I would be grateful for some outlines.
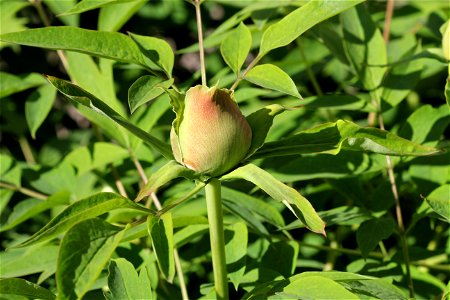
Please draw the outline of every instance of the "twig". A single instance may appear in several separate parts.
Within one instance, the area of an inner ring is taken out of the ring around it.
[[[4,182],[0,182],[0,187],[15,191],[19,192],[25,195],[38,199],[42,200],[46,200],[48,197],[48,195],[43,194],[33,190],[19,186],[12,184],[11,184]]]
[[[26,137],[22,136],[21,136],[18,141],[26,162],[31,165],[36,164],[36,162],[34,158],[33,153]]]
[[[262,57],[258,56],[254,58],[246,68],[240,76],[238,76],[236,80],[233,84],[230,89],[233,90],[236,88],[239,83],[245,76],[250,70],[252,68],[258,63],[261,58]]]
[[[201,12],[200,7],[201,1],[199,0],[194,0],[194,4],[196,12],[196,17],[198,34],[199,46],[200,63],[201,73],[201,77],[202,85],[206,86],[207,82],[206,77],[205,60],[204,55],[203,32],[202,25]]]
[[[384,26],[383,36],[386,46],[389,41],[390,29],[393,15],[394,7],[394,0],[387,0],[386,11]]]
[[[311,66],[305,54],[302,44],[299,42],[297,42],[298,47],[300,51],[301,56],[305,64],[305,65],[309,79],[310,79],[315,91],[317,95],[321,96],[324,94],[323,93],[318,82],[314,73],[311,68]]]

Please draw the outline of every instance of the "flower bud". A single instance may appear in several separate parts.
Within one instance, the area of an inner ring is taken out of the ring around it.
[[[188,168],[200,173],[212,176],[221,175],[235,166],[244,158],[251,144],[252,134],[250,126],[238,107],[232,91],[215,87],[209,88],[200,84],[187,90],[184,102],[184,109],[181,116],[178,131],[172,125],[171,136],[171,144],[175,159]]]

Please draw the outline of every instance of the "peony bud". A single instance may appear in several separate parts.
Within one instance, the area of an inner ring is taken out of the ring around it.
[[[212,176],[221,175],[235,166],[244,158],[251,144],[252,134],[250,126],[238,107],[232,91],[215,87],[209,88],[200,84],[187,90],[184,102],[184,110],[181,117],[181,122],[178,128],[178,136],[173,126],[171,132],[171,145],[176,160],[188,168],[200,173]]]

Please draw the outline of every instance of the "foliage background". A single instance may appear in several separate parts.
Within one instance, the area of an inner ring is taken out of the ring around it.
[[[71,66],[72,74],[68,73],[54,51],[2,43],[1,58],[1,173],[2,187],[1,193],[2,250],[22,241],[40,229],[66,205],[101,191],[117,191],[113,166],[131,198],[139,191],[140,179],[128,150],[119,145],[114,136],[88,121],[68,102],[48,86],[37,74],[47,74],[66,79],[76,77],[79,85],[115,105],[128,115],[128,88],[146,71],[133,65],[116,63],[111,78],[96,67],[102,60],[71,53],[83,64]],[[327,239],[302,228],[292,215],[257,189],[242,181],[228,183],[227,187],[246,194],[227,197],[242,199],[249,196],[258,203],[260,211],[249,210],[245,220],[249,231],[245,275],[238,280],[241,286],[231,295],[241,297],[257,284],[307,271],[336,270],[374,276],[391,280],[406,293],[407,286],[398,235],[394,201],[383,155],[342,151],[337,155],[323,154],[296,156],[261,160],[257,164],[304,194],[327,222]],[[362,126],[378,126],[370,96],[358,79],[344,50],[340,16],[336,16],[314,27],[288,46],[273,50],[262,62],[276,64],[291,76],[305,100],[300,100],[242,82],[235,93],[244,116],[270,103],[305,106],[277,117],[268,137],[269,141],[277,140],[298,131],[338,119],[350,120]],[[444,87],[448,73],[448,65],[432,54],[442,46],[441,26],[449,19],[449,4],[445,1],[398,1],[391,26],[387,60],[391,63],[416,55],[394,80],[391,88],[402,95],[382,103],[385,128],[420,144],[444,147],[448,144],[450,115],[444,95]],[[413,158],[394,158],[395,174],[406,230],[414,285],[418,299],[439,299],[448,289],[449,272],[448,257],[450,250],[448,219],[435,213],[423,199],[436,197],[448,202],[450,157],[448,153],[436,156]],[[164,38],[177,52],[173,73],[177,84],[185,89],[198,83],[200,75],[196,44],[197,34],[193,6],[181,0],[142,2],[119,31]],[[235,15],[240,16],[251,30],[253,38],[251,54],[256,55],[264,27],[293,10],[284,0],[275,10],[269,2],[261,2],[261,9],[247,13],[248,1],[207,1],[202,5],[205,33],[207,76],[209,84],[229,87],[234,81],[234,75],[224,62],[218,47],[228,31],[214,35],[214,31]],[[21,277],[55,291],[56,247],[55,241],[28,251],[19,248],[0,253],[1,278]],[[212,281],[208,237],[204,229],[197,231],[192,230],[191,236],[179,250],[190,297],[197,298],[209,292],[207,283]],[[45,26],[35,6],[28,2],[1,0],[1,33]],[[166,96],[133,113],[132,121],[167,141],[173,115]],[[101,13],[114,5],[59,18],[54,16],[74,5],[72,1],[59,2],[43,1],[43,7],[52,25],[70,25],[97,30]],[[151,257],[148,240],[142,239],[137,243],[123,243],[116,249],[113,257],[124,257],[138,268]],[[139,144],[132,153],[141,163],[147,176],[164,164],[164,159],[144,144]],[[175,217],[206,215],[203,195],[199,195],[173,212]],[[193,188],[191,183],[177,181],[157,193],[164,204]],[[153,284],[162,299],[180,297],[178,283],[168,284],[155,272]],[[383,30],[386,2],[370,1],[365,4],[375,25]],[[102,217],[110,222],[124,224],[139,217],[136,213],[120,210]],[[227,205],[226,222],[233,225],[243,217],[235,215],[243,204]],[[101,288],[106,282],[106,269],[94,287]],[[86,296],[90,299],[103,295],[98,288]],[[10,86],[10,74],[23,79]],[[41,195],[53,195],[44,204]],[[352,98],[336,98],[336,94],[348,95]],[[37,77],[24,79],[31,72]],[[261,272],[257,281],[256,268]],[[79,150],[87,150],[88,157]],[[149,262],[156,269],[154,259]]]

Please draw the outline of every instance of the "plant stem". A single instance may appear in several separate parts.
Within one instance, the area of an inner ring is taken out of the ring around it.
[[[262,57],[258,56],[253,59],[240,76],[238,76],[236,80],[233,84],[230,89],[233,90],[236,88],[239,83],[245,76],[250,70],[252,68],[258,63],[261,58]]]
[[[22,136],[21,136],[18,141],[26,162],[31,165],[36,164],[30,145],[26,137]]]
[[[308,60],[305,54],[304,49],[301,43],[297,40],[297,44],[300,51],[300,52],[302,59],[304,62],[308,76],[312,84],[315,91],[318,96],[322,96],[324,94],[323,93],[318,82],[314,73],[311,68],[311,65]]]
[[[386,45],[388,43],[389,39],[390,30],[392,18],[393,17],[394,5],[394,0],[387,0],[386,11],[385,20],[384,24],[383,37]]]
[[[0,187],[15,191],[19,192],[25,195],[38,199],[42,200],[46,200],[48,197],[47,195],[28,189],[23,187],[12,184],[11,184],[4,182],[0,182]]]
[[[201,73],[201,77],[202,85],[206,86],[207,83],[206,76],[205,62],[204,53],[203,34],[202,23],[200,5],[200,0],[194,0],[194,4],[196,12],[197,29],[198,33],[199,47],[200,63]]]
[[[221,194],[221,184],[218,179],[212,178],[205,188],[208,218],[210,230],[210,238],[212,258],[214,276],[216,296],[218,300],[228,299],[228,289],[227,274],[225,254],[225,248],[222,209]]]

